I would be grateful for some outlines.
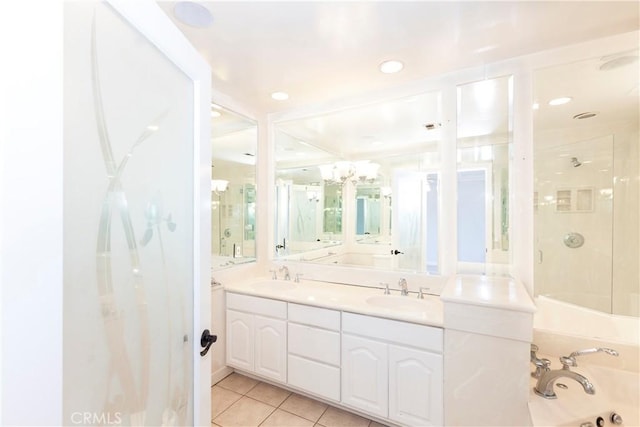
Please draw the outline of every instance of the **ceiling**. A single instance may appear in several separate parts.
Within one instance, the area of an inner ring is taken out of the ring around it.
[[[455,1],[439,2],[425,1],[351,2],[329,1],[321,2],[217,1],[200,3],[212,14],[213,24],[206,28],[195,28],[179,22],[173,12],[176,2],[158,2],[162,8],[211,66],[213,87],[256,112],[277,112],[379,90],[455,70],[489,63],[583,41],[636,30],[639,26],[639,2],[589,1],[461,2]],[[403,61],[406,67],[398,74],[382,74],[377,66],[388,58]],[[286,91],[290,97],[285,101],[274,101],[269,95],[275,91]]]

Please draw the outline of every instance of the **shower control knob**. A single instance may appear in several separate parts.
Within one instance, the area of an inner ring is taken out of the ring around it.
[[[570,248],[574,249],[583,246],[585,240],[583,235],[579,233],[575,232],[570,232],[565,235],[563,239],[565,245]]]
[[[611,422],[616,425],[622,425],[623,421],[622,417],[618,414],[614,412],[613,412],[610,417]]]

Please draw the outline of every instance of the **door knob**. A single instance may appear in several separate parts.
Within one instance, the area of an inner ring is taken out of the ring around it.
[[[205,329],[202,334],[200,342],[202,347],[204,348],[200,353],[201,356],[205,356],[209,350],[212,344],[217,341],[217,336],[215,335],[210,334],[210,333],[209,329]]]
[[[402,254],[404,253],[396,249],[395,250],[391,250],[391,254],[394,255]]]

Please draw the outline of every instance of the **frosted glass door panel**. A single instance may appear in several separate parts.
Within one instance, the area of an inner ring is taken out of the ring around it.
[[[393,176],[392,218],[393,240],[394,254],[396,250],[402,252],[393,256],[397,257],[397,267],[401,269],[421,271],[426,270],[426,232],[427,228],[426,213],[426,195],[428,186],[425,172],[396,170]]]
[[[194,294],[194,85],[191,79],[107,4],[77,1],[65,5],[64,78],[64,395],[64,425],[193,425],[193,344]]]

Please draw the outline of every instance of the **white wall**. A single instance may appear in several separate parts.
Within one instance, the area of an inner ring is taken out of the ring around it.
[[[3,60],[0,82],[2,86],[0,127],[2,140],[0,160],[1,164],[0,199],[0,254],[2,346],[0,425],[60,425],[62,417],[62,218],[62,57],[63,9],[61,1],[6,2],[0,15],[0,25]]]

